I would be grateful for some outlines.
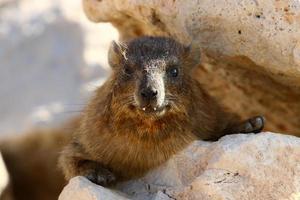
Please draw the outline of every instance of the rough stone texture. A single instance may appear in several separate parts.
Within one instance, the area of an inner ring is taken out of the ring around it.
[[[18,132],[22,133],[27,129],[38,126],[54,125],[70,118],[73,114],[77,114],[83,106],[92,89],[107,77],[110,70],[107,63],[107,50],[111,40],[119,38],[117,32],[110,24],[95,25],[88,20],[84,14],[80,0],[0,0],[0,106],[0,135]]]
[[[88,180],[83,177],[76,177],[69,181],[71,182],[65,187],[65,188],[63,193],[60,195],[59,199],[63,199],[82,200],[86,199],[93,200],[110,200],[114,199],[119,200],[128,200],[128,198],[127,198],[119,192],[118,192],[98,186],[92,183]]]
[[[279,1],[269,0],[242,0],[238,1],[222,0],[217,1],[205,0],[189,0],[185,1],[171,0],[126,0],[122,1],[100,0],[83,0],[86,13],[91,20],[97,22],[111,22],[117,27],[123,40],[146,34],[151,35],[170,35],[187,44],[192,41],[202,47],[204,53],[203,64],[196,73],[201,83],[229,109],[245,117],[256,114],[264,114],[268,120],[267,129],[277,132],[285,132],[300,135],[300,7],[300,0],[283,0]]]
[[[200,141],[195,142],[182,152],[175,156],[165,164],[157,169],[151,172],[143,178],[120,184],[113,190],[109,190],[100,186],[93,184],[82,177],[77,177],[71,180],[69,184],[63,191],[59,200],[66,200],[70,199],[79,200],[94,200],[99,199],[114,200],[120,199],[167,200],[175,199],[202,200],[236,200],[240,199],[247,200],[296,200],[300,199],[300,139],[293,136],[287,136],[271,133],[263,133],[256,135],[252,134],[248,135],[244,135],[240,134],[227,136],[218,141],[213,143]]]

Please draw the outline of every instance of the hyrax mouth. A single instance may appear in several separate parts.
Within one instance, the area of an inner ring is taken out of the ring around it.
[[[169,105],[165,105],[163,106],[148,106],[140,107],[139,110],[144,113],[147,114],[151,114],[161,116],[166,113],[166,112],[170,110],[170,106]]]
[[[144,106],[137,106],[131,105],[130,108],[132,110],[136,110],[142,113],[148,114],[159,115],[160,115],[160,116],[164,114],[168,111],[169,111],[171,107],[169,106],[171,105],[157,106],[150,106],[152,105]]]
[[[164,110],[166,108],[164,107],[160,107],[156,106],[158,107],[146,106],[148,107],[143,107],[140,109],[146,113],[151,113],[160,112]]]

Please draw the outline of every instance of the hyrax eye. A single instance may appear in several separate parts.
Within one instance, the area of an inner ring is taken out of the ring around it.
[[[179,72],[178,68],[174,66],[172,67],[168,70],[168,72],[169,76],[173,77],[177,77]]]
[[[124,68],[124,72],[126,75],[130,75],[134,72],[133,71],[130,67],[126,66]]]

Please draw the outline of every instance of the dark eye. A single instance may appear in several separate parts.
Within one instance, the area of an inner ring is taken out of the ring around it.
[[[179,72],[177,67],[171,67],[168,72],[171,77],[177,77]]]
[[[134,72],[133,71],[130,67],[126,66],[124,68],[124,72],[126,75],[130,75]]]

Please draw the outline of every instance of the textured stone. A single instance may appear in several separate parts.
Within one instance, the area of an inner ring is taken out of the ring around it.
[[[65,188],[63,193],[60,195],[59,200],[63,199],[82,200],[86,199],[93,200],[129,200],[119,192],[116,192],[94,184],[89,181],[83,177],[74,177],[70,182]]]
[[[300,198],[300,139],[292,136],[287,136],[271,133],[262,133],[257,135],[252,134],[248,135],[239,134],[224,137],[217,142],[211,143],[209,142],[197,141],[192,144],[182,152],[175,156],[166,163],[148,174],[145,177],[120,184],[113,190],[109,190],[93,184],[88,181],[84,178],[75,177],[63,191],[59,200],[76,199],[86,200],[97,199],[121,199],[126,197],[130,199],[157,200],[184,199],[195,200],[199,199],[206,200],[234,200],[238,199],[251,200],[262,200],[285,199],[296,200]]]
[[[248,117],[255,114],[264,114],[268,120],[267,129],[276,132],[290,133],[300,135],[300,52],[299,48],[300,38],[300,0],[283,0],[279,1],[269,0],[242,0],[238,1],[222,0],[217,1],[205,0],[189,0],[185,1],[171,0],[126,0],[122,1],[100,0],[83,0],[86,14],[94,22],[110,22],[118,28],[123,41],[141,35],[169,35],[187,44],[192,41],[203,49],[203,61],[196,74],[201,82],[208,90],[212,94],[230,110],[238,113],[243,117]]]

